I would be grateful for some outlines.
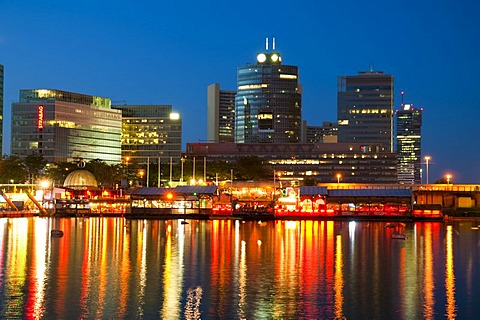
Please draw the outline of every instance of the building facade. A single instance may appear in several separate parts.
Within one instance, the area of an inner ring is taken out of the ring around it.
[[[255,156],[262,160],[263,164],[281,175],[283,179],[297,181],[300,185],[303,180],[311,179],[318,183],[333,183],[337,182],[350,183],[393,184],[397,183],[397,155],[393,152],[374,152],[363,148],[363,144],[355,143],[301,143],[279,144],[251,143],[187,143],[186,152],[187,157],[192,157],[204,158],[208,161],[215,161],[234,162],[245,156]]]
[[[220,90],[220,85],[216,83],[208,86],[207,93],[207,141],[212,142],[234,142],[235,114],[235,99],[236,91],[228,90]]]
[[[100,160],[110,164],[121,163],[121,112],[111,108],[111,99],[59,90],[43,89],[32,89],[30,90],[21,90],[19,102],[12,104],[11,154],[23,157],[32,154],[41,154],[49,163],[60,162]]]
[[[306,121],[303,121],[302,130],[302,143],[338,143],[338,124],[330,122],[323,122],[322,126],[311,126],[307,125]]]
[[[350,143],[362,143],[365,148],[381,148],[377,151],[393,152],[393,122],[394,106],[393,102],[394,78],[381,72],[369,71],[371,72],[361,72],[357,75],[353,76],[342,76],[338,78],[337,102],[338,104],[337,114],[339,127],[338,130],[338,141]]]
[[[129,161],[136,162],[143,165],[153,159],[162,161],[164,159],[170,161],[171,157],[173,161],[178,162],[181,156],[182,130],[182,120],[179,113],[173,112],[171,105],[117,105],[112,107],[122,112],[122,135],[121,139],[122,157],[125,160],[128,156]]]
[[[402,104],[402,109],[396,111],[396,129],[397,127],[396,143],[398,159],[398,183],[405,184],[421,184],[421,137],[422,115],[423,110],[414,108],[412,104]]]
[[[282,58],[274,47],[272,52],[263,52],[258,54],[256,63],[237,68],[237,92],[235,100],[235,143],[299,143],[301,139],[301,88],[299,83],[297,66],[282,65]]]

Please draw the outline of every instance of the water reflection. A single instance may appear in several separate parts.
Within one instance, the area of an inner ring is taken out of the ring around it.
[[[454,319],[456,316],[455,288],[454,262],[453,251],[452,228],[450,224],[447,228],[446,240],[445,244],[446,250],[446,260],[445,277],[446,299],[446,315],[447,319]]]
[[[470,318],[479,313],[478,293],[480,232],[472,230],[469,224],[417,223],[398,225],[398,230],[392,230],[383,223],[316,221],[292,221],[248,222],[228,220],[206,221],[192,221],[188,224],[171,221],[126,220],[121,218],[77,218],[59,219],[33,218],[0,219],[0,314],[6,318],[147,318],[180,319],[222,318],[243,319],[272,318],[387,318],[396,319],[419,318]],[[392,240],[391,234],[398,231],[407,234],[408,240]],[[49,237],[52,229],[62,229],[65,235],[60,238]]]

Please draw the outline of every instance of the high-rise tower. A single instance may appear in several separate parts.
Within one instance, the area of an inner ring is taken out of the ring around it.
[[[212,142],[234,142],[235,114],[235,99],[236,91],[230,90],[220,90],[219,84],[215,83],[208,86],[207,93],[207,141]]]
[[[414,108],[411,104],[401,104],[402,109],[396,111],[397,136],[396,134],[398,162],[397,170],[398,182],[402,184],[417,184],[421,183],[421,136],[422,114],[423,110]]]
[[[280,55],[275,49],[275,41],[273,41],[272,49],[269,53],[267,38],[266,51],[258,54],[256,63],[237,68],[237,94],[235,100],[235,143],[296,143],[301,141],[301,89],[298,79],[298,66],[282,65],[282,59]]]
[[[338,142],[355,142],[365,144],[365,149],[373,151],[382,151],[393,152],[393,98],[394,80],[393,76],[384,74],[381,72],[369,71],[371,72],[361,72],[355,76],[341,76],[338,80],[338,87],[337,98],[338,107],[337,112],[339,128],[338,129]]]

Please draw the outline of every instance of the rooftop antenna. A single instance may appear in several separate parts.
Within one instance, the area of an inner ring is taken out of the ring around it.
[[[268,51],[268,36],[266,39],[266,51]]]
[[[273,37],[272,50],[275,51],[275,37]]]
[[[404,95],[405,93],[402,89],[401,94],[402,101],[401,99],[402,102],[401,105],[403,108],[404,104]]]
[[[374,73],[372,72],[374,72],[373,64],[370,64],[370,72]]]

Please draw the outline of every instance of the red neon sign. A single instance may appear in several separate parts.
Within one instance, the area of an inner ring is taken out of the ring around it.
[[[43,105],[39,105],[38,108],[38,121],[37,128],[39,129],[43,129],[44,127],[44,107]]]

